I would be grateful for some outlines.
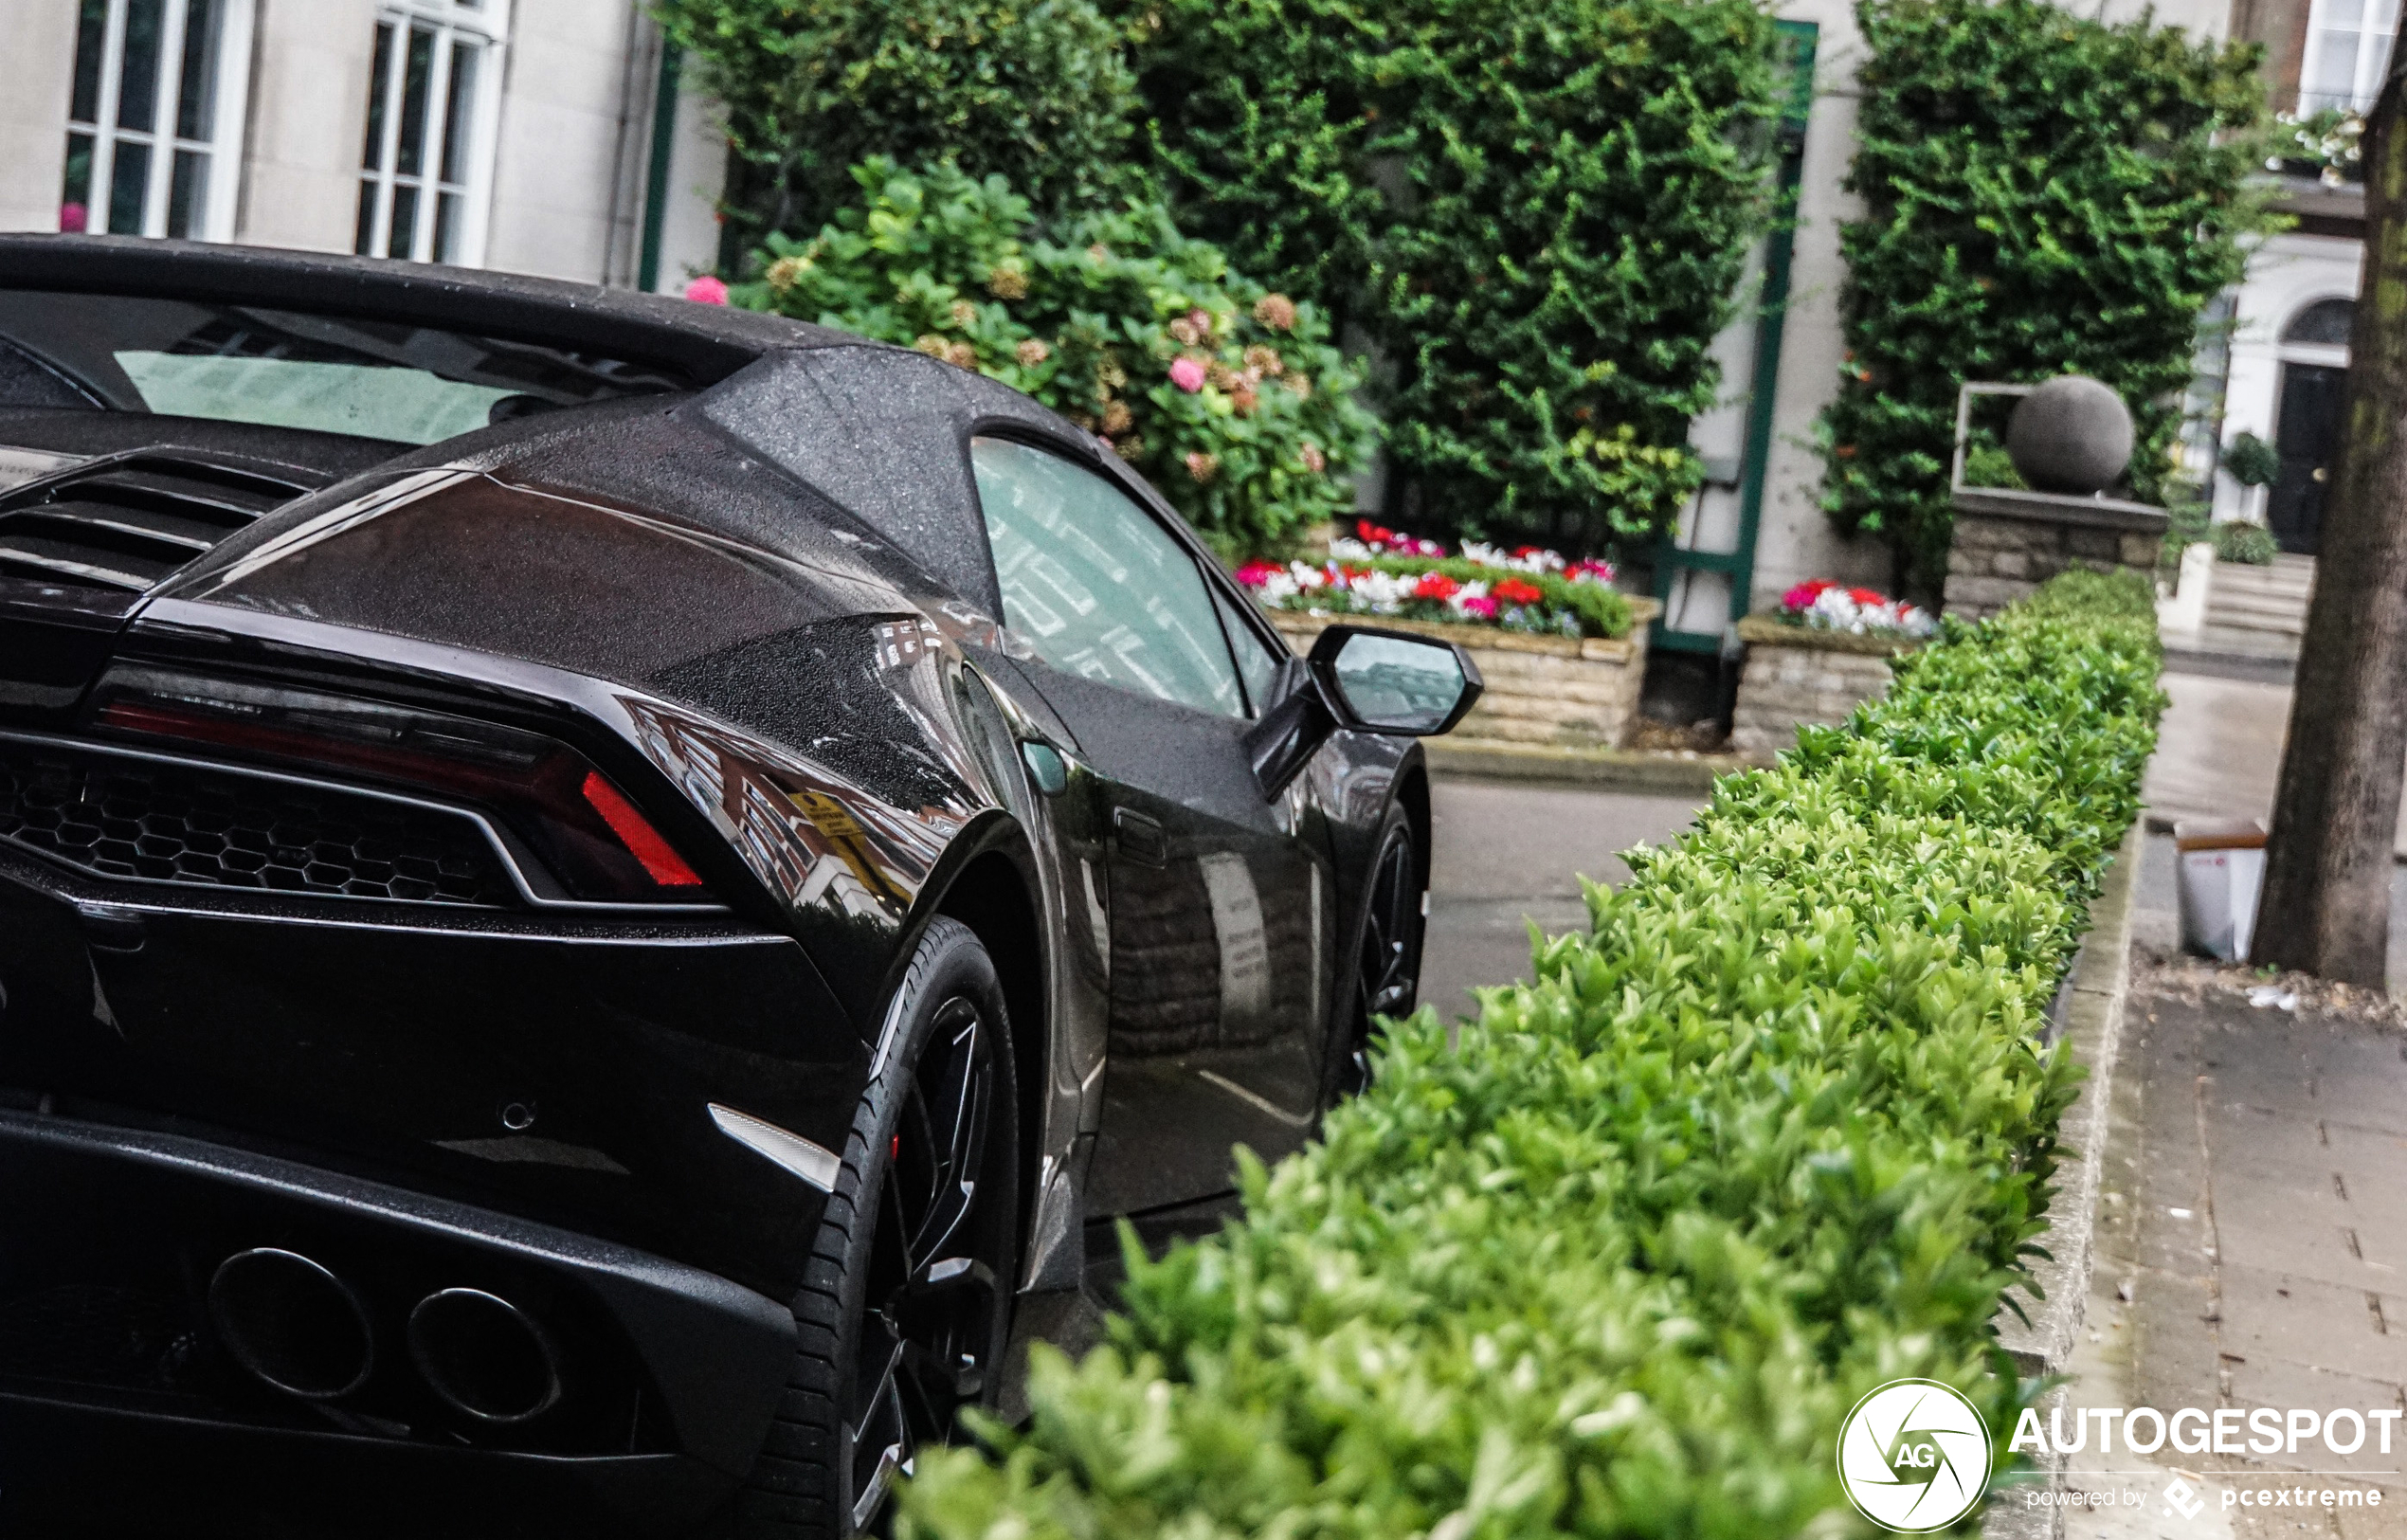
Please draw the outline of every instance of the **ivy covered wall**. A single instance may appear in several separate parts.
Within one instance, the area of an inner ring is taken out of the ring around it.
[[[1936,588],[1951,529],[1947,486],[1958,386],[1965,380],[2029,382],[2073,371],[2111,384],[2132,408],[2140,435],[2127,490],[2142,500],[2158,498],[2174,451],[2201,311],[2245,270],[2248,241],[2271,226],[2260,199],[2242,184],[2261,161],[2264,98],[2253,46],[2222,45],[2145,17],[2106,25],[2036,0],[1871,0],[1857,9],[1866,47],[1852,185],[1865,212],[1843,230],[1845,355],[1839,392],[1823,418],[1824,505],[1841,528],[1877,534],[1894,550],[1911,587]]]

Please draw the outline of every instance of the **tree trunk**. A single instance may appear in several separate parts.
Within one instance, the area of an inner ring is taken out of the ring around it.
[[[2327,493],[2320,551],[2274,809],[2265,886],[2252,959],[2373,988],[2384,985],[2394,845],[2407,751],[2407,130],[2401,77],[2395,73],[2384,84],[2365,135],[2367,181],[2364,270],[2352,335],[2343,440]]]

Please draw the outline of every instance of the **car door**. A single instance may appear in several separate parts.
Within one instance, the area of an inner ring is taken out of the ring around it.
[[[1231,652],[1226,617],[1194,551],[1151,509],[1064,453],[1012,439],[979,437],[970,450],[1009,634],[1037,656],[1028,672],[1077,742],[1068,746],[1105,800],[1111,978],[1104,1111],[1088,1187],[1090,1213],[1135,1212],[1227,1190],[1234,1143],[1274,1159],[1299,1145],[1314,1124],[1323,1068],[1334,904],[1326,845],[1299,790],[1265,799],[1242,739],[1252,712],[1246,677],[1261,690],[1276,667],[1254,637],[1243,671]]]

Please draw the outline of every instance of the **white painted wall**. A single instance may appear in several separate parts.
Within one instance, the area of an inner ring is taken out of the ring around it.
[[[1855,77],[1864,53],[1852,5],[1843,0],[1791,0],[1776,11],[1782,19],[1816,23],[1819,28],[1816,60],[1817,92],[1806,128],[1789,297],[1776,387],[1773,434],[1758,534],[1750,612],[1771,607],[1784,589],[1810,576],[1886,588],[1891,579],[1889,548],[1878,537],[1843,537],[1819,505],[1824,463],[1813,446],[1816,423],[1837,390],[1845,348],[1839,308],[1846,269],[1839,249],[1839,226],[1862,214],[1862,202],[1842,189],[1853,154],[1858,98]]]
[[[376,12],[375,0],[259,0],[243,180],[234,232],[237,243],[328,252],[350,252],[353,245]],[[71,67],[72,43],[55,66],[63,78]]]
[[[720,230],[717,204],[726,185],[728,152],[717,108],[694,86],[695,65],[687,60],[675,117],[670,163],[664,188],[657,292],[680,294],[691,277],[715,267]]]
[[[634,283],[640,254],[660,39],[637,0],[516,0],[506,42],[485,266],[593,282]],[[347,253],[353,246],[378,0],[258,0],[234,239],[244,244]],[[74,55],[77,0],[0,0],[0,230],[56,230]],[[690,271],[712,265],[717,238],[715,200],[723,184],[725,151],[708,103],[690,90],[680,96],[663,216],[662,287],[680,289]]]
[[[0,230],[56,232],[64,169],[65,123],[69,108],[78,7],[75,0],[0,0]]]
[[[487,267],[598,283],[627,269],[624,254],[640,204],[641,181],[625,182],[629,160],[638,160],[651,103],[651,78],[628,68],[630,51],[642,53],[649,31],[631,0],[518,0],[513,17],[485,258]]]
[[[2270,238],[2252,258],[2247,280],[2239,290],[2224,406],[2223,441],[2227,444],[2244,430],[2273,443],[2277,423],[2279,384],[2284,352],[2278,340],[2288,321],[2307,306],[2328,298],[2355,299],[2360,288],[2362,245],[2350,239],[2290,234]],[[2265,490],[2242,487],[2228,475],[2218,473],[2214,490],[2212,516],[2217,520],[2248,518],[2262,522]],[[2341,362],[2340,353],[2327,349],[2313,355],[2314,362]]]

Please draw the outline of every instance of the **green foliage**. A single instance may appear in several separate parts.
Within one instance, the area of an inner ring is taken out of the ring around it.
[[[1981,441],[1968,445],[1964,480],[1967,486],[1993,488],[2027,489],[2027,484],[2016,468],[2008,452],[1993,441]]]
[[[1136,203],[1074,223],[1059,245],[1037,235],[1029,206],[997,176],[976,181],[949,165],[914,175],[880,158],[857,169],[861,199],[808,243],[770,235],[760,280],[733,288],[732,300],[912,347],[996,378],[1105,436],[1223,553],[1232,556],[1287,545],[1301,529],[1350,513],[1353,492],[1342,474],[1365,461],[1376,426],[1352,396],[1361,377],[1330,342],[1324,317],[1232,271],[1217,247],[1181,236],[1159,207]],[[1201,389],[1182,390],[1170,371],[1184,358]]]
[[[2365,127],[2364,117],[2354,111],[2328,106],[2304,118],[2288,113],[2277,115],[2269,167],[2316,178],[2334,187],[2363,180],[2362,139]]]
[[[878,154],[911,164],[951,155],[974,175],[1001,174],[1049,213],[1127,190],[1134,96],[1118,33],[1089,0],[661,0],[656,11],[671,42],[699,59],[707,87],[722,105],[738,169],[728,210],[745,235],[815,227],[853,197],[851,167]]]
[[[1695,828],[1669,849],[1633,851],[1628,886],[1588,889],[1591,932],[1535,942],[1535,984],[1488,989],[1456,1047],[1433,1010],[1386,1027],[1372,1089],[1330,1115],[1322,1141],[1273,1169],[1243,1166],[1244,1220],[1156,1263],[1131,1249],[1125,1314],[1080,1365],[1038,1349],[1025,1432],[991,1430],[998,1461],[961,1450],[929,1453],[903,1496],[905,1535],[1089,1537],[1622,1535],[1678,1540],[1871,1535],[1838,1491],[1834,1447],[1847,1407],[1876,1384],[1913,1374],[1957,1386],[2004,1430],[2022,1393],[1989,1323],[2037,1237],[2076,1066],[2036,1036],[2104,868],[2131,820],[2163,700],[2148,585],[2127,574],[2072,573],[1987,625],[1948,622],[1941,641],[1895,661],[1895,688],[1839,728],[1808,727],[1778,767],[1724,777]]]
[[[1901,549],[1923,583],[1944,572],[1951,524],[1947,481],[1958,386],[1966,381],[2035,382],[2073,371],[2110,384],[2132,408],[2139,437],[2129,480],[2135,496],[2153,499],[2169,462],[2201,309],[2243,272],[2246,239],[2271,226],[2260,198],[2241,185],[2262,156],[2263,93],[2255,46],[2194,44],[2180,28],[2141,20],[2104,26],[2040,0],[1863,0],[1857,10],[1869,48],[1852,185],[1869,210],[1841,234],[1850,271],[1844,312],[1849,349],[1840,392],[1820,426],[1827,468],[1824,505],[1845,529],[1879,532]]]
[[[2183,553],[2193,544],[2211,539],[2211,506],[2194,481],[2168,481],[2165,486],[2165,505],[2168,515],[2168,526],[2160,550],[2158,569],[2168,576],[2178,569]]]
[[[2253,432],[2242,431],[2224,448],[2221,458],[2222,468],[2243,486],[2270,486],[2277,480],[2280,472],[2280,455],[2275,447]]]
[[[1316,299],[1379,351],[1391,460],[1410,491],[1396,512],[1416,523],[1520,531],[1585,544],[1654,532],[1695,492],[1702,469],[1686,445],[1690,419],[1714,403],[1719,377],[1707,347],[1729,315],[1747,247],[1766,226],[1768,120],[1776,109],[1771,23],[1753,0],[1120,0],[1131,16],[1142,90],[1152,114],[1153,170],[1184,226],[1217,242],[1262,281]]]
[[[2246,565],[2270,566],[2278,553],[2277,543],[2269,530],[2256,523],[2235,520],[2213,525],[2212,536],[2218,561]]]

